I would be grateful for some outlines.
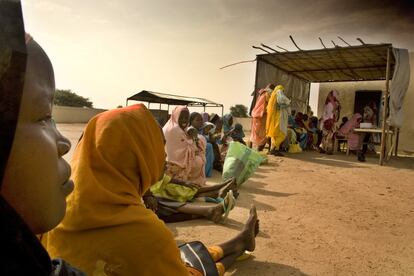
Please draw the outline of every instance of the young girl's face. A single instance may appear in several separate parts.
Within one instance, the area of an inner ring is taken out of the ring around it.
[[[15,209],[29,226],[34,233],[46,232],[54,227],[63,219],[66,208],[66,197],[73,189],[73,183],[69,179],[71,172],[69,164],[61,157],[69,151],[71,146],[69,141],[58,132],[51,121],[53,96],[55,90],[54,75],[52,66],[47,56],[36,42],[32,41],[27,46],[28,55],[24,88],[14,142],[8,162],[1,192],[6,199]]]
[[[216,133],[220,133],[222,129],[223,123],[222,119],[220,119],[216,122],[215,126],[216,124]]]
[[[197,129],[200,129],[201,128],[203,124],[203,120],[201,115],[199,114],[198,113],[190,123],[192,124],[190,125]]]

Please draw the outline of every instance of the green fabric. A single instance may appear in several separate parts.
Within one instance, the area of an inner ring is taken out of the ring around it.
[[[258,167],[262,162],[265,162],[266,158],[254,150],[249,148],[242,144],[237,142],[230,142],[223,167],[223,176],[222,174],[223,182],[233,177],[236,177],[236,184],[240,185],[245,182],[248,178],[252,176]]]
[[[164,178],[159,181],[153,185],[152,185],[150,189],[153,195],[157,197],[169,199],[181,202],[186,202],[192,200],[194,196],[198,191],[196,188],[192,188],[170,182],[172,178],[164,174]]]

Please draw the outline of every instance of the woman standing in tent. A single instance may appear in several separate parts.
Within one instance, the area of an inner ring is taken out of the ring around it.
[[[278,85],[274,90],[271,95],[267,108],[266,132],[266,136],[271,138],[271,147],[270,154],[277,156],[283,156],[279,149],[280,146],[285,139],[287,134],[288,121],[288,117],[290,112],[290,100],[284,93],[284,88],[282,85]]]
[[[334,138],[334,134],[336,129],[335,125],[338,120],[340,116],[340,103],[338,99],[338,92],[335,90],[331,90],[326,98],[324,110],[322,118],[320,127],[322,130],[322,141],[320,147],[320,152],[323,153],[332,154],[333,152]]]

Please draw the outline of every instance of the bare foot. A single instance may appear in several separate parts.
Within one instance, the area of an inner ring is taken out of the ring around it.
[[[257,213],[256,208],[253,204],[250,210],[250,215],[241,233],[242,233],[243,239],[245,243],[245,250],[252,251],[254,251],[255,247],[255,238],[259,231],[259,221],[257,217]]]
[[[210,208],[207,214],[206,218],[207,218],[212,221],[216,223],[218,223],[222,218],[222,216],[224,212],[223,208],[221,204],[217,204],[216,206]]]
[[[218,196],[222,198],[223,198],[227,195],[228,191],[232,190],[233,191],[233,195],[236,199],[237,198],[239,194],[237,190],[238,187],[237,186],[236,178],[232,177],[229,181],[228,179],[228,184],[224,186],[224,187],[220,189]]]

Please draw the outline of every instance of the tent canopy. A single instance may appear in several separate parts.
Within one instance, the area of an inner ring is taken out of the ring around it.
[[[151,103],[157,103],[171,105],[184,105],[189,106],[212,107],[223,107],[223,105],[201,98],[181,96],[143,90],[142,91],[126,99],[128,104],[129,99],[130,100],[146,102]]]
[[[287,94],[292,100],[291,106],[297,110],[305,111],[309,101],[310,83],[314,82],[319,83],[328,82],[363,81],[386,80],[385,87],[383,117],[381,141],[380,164],[383,164],[385,154],[386,129],[391,125],[396,126],[395,122],[387,123],[385,118],[387,113],[391,109],[390,113],[396,113],[397,119],[401,119],[401,107],[409,82],[409,70],[408,51],[404,49],[394,49],[390,43],[376,44],[364,44],[360,46],[326,48],[315,50],[301,50],[293,52],[280,52],[262,44],[266,48],[273,50],[274,54],[259,47],[253,47],[264,51],[268,54],[257,55],[255,91],[274,81],[285,86]],[[391,95],[391,104],[389,107],[389,81],[393,78],[397,80]]]
[[[365,44],[360,46],[339,47],[314,50],[304,50],[292,52],[278,52],[267,54],[258,55],[256,60],[264,62],[300,79],[307,82],[317,82],[315,83],[328,82],[359,81],[386,80],[387,52],[388,48],[392,48],[392,44]],[[395,60],[392,55],[390,61],[391,69],[390,76],[392,76]]]

